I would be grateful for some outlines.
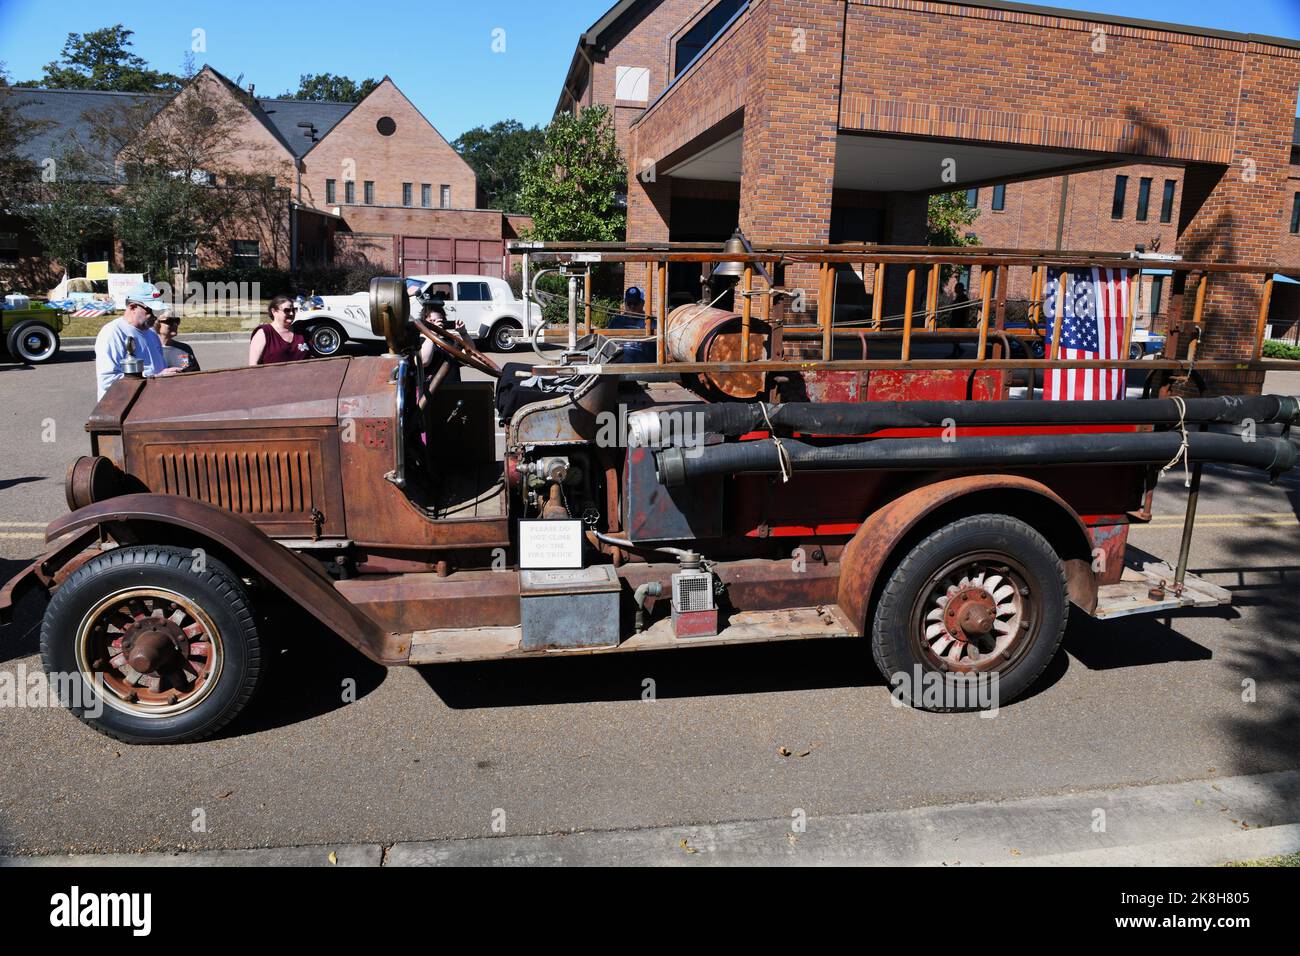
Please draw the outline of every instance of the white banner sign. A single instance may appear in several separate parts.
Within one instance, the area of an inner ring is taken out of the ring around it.
[[[144,279],[143,274],[123,274],[109,273],[108,278],[108,292],[119,312],[125,309],[125,297],[133,288],[143,283]]]

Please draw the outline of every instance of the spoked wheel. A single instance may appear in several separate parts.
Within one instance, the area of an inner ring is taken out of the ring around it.
[[[1068,612],[1064,571],[1055,550],[1041,534],[1021,520],[1005,515],[983,514],[960,519],[928,535],[901,560],[887,579],[875,609],[872,628],[873,657],[898,698],[922,709],[944,711],[975,709],[972,693],[983,682],[996,696],[995,705],[1018,697],[1034,682],[1054,655],[1063,636]],[[939,693],[918,686],[918,679],[938,686]]]
[[[1033,630],[1041,612],[1039,597],[1029,587],[1025,570],[1002,555],[988,552],[959,558],[932,576],[928,593],[920,595],[913,612],[912,636],[918,640],[917,653],[935,668],[957,671],[991,670],[1011,660],[1028,645],[1022,638]]]
[[[86,562],[55,590],[42,624],[41,649],[44,666],[53,683],[76,690],[64,702],[73,713],[100,732],[131,743],[173,743],[199,740],[216,732],[239,713],[254,693],[261,674],[261,645],[248,596],[239,577],[217,559],[198,550],[161,546],[118,547]]]
[[[209,694],[220,678],[223,660],[223,645],[220,632],[209,616],[182,595],[164,588],[136,588],[108,597],[86,614],[76,639],[78,666],[82,673],[92,674],[103,689],[108,705],[146,716],[164,716],[192,710]]]
[[[340,350],[344,342],[344,337],[340,330],[331,324],[325,323],[311,327],[306,336],[311,352],[320,357],[328,357],[337,354]]]

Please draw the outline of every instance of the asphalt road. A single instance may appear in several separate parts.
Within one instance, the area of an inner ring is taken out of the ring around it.
[[[1273,486],[1246,471],[1207,467],[1191,568],[1234,592],[1234,607],[1101,623],[1074,614],[1064,648],[1031,695],[988,718],[897,710],[861,642],[805,643],[383,671],[305,621],[258,699],[218,740],[171,748],[129,747],[100,736],[58,709],[0,708],[0,852],[102,851],[414,840],[746,820],[848,813],[1293,769],[1300,765],[1300,523],[1300,470]],[[41,548],[40,528],[65,511],[63,477],[67,463],[88,448],[82,425],[94,399],[91,353],[69,352],[53,366],[31,370],[0,363],[0,575],[6,577]],[[1162,558],[1176,558],[1184,488],[1171,474],[1156,497],[1157,523],[1133,532],[1132,544]],[[0,636],[0,672],[34,672],[41,607],[30,600]],[[205,369],[241,361],[243,343],[201,343],[195,348]],[[1272,375],[1268,390],[1300,394],[1300,374]],[[358,682],[358,700],[344,705],[340,688],[348,677]],[[655,680],[657,699],[642,700],[644,679]],[[1253,681],[1254,701],[1243,700],[1243,681]]]

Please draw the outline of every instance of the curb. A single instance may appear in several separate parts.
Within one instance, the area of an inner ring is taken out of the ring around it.
[[[632,865],[681,866],[748,865],[1011,866],[1206,866],[1300,852],[1300,770],[1184,783],[1111,789],[1008,801],[990,801],[808,819],[805,832],[794,833],[791,818],[714,824],[524,836],[479,837],[382,845],[373,843],[163,853],[0,857],[0,867],[65,866],[351,866]]]

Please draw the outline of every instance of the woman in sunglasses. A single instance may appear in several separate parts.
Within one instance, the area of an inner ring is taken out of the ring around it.
[[[273,364],[309,358],[311,353],[304,337],[293,331],[292,326],[297,310],[292,300],[288,296],[280,295],[272,299],[267,308],[271,321],[258,326],[251,335],[249,349],[249,366]]]

